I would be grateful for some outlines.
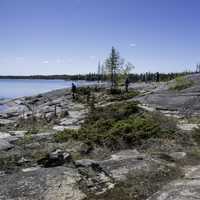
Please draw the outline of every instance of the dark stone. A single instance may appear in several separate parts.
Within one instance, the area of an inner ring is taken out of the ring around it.
[[[65,163],[67,162],[71,162],[72,160],[72,158],[70,154],[62,151],[63,150],[57,149],[59,150],[56,150],[48,154],[43,158],[37,161],[38,164],[41,165],[46,168],[51,167],[61,166]]]
[[[94,167],[94,168],[100,165],[99,164],[97,161],[96,161],[88,159],[85,159],[81,160],[77,160],[75,163],[76,167],[84,167],[86,168],[90,167]]]
[[[69,112],[67,110],[63,110],[60,115],[61,118],[63,118],[69,115]]]
[[[80,153],[84,155],[85,154],[89,154],[93,149],[92,145],[90,144],[83,143],[81,146],[80,151]]]

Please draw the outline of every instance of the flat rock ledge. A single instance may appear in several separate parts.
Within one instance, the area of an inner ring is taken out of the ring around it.
[[[186,171],[184,178],[179,180],[174,181],[165,186],[162,190],[154,194],[152,197],[148,198],[148,200],[195,200],[200,199],[200,166],[197,166],[193,167],[188,167],[184,170]]]
[[[38,199],[49,200],[64,200],[68,199],[73,200],[80,200],[86,197],[84,193],[80,191],[76,183],[81,179],[80,175],[77,170],[64,167],[58,167],[54,168],[41,168],[33,170],[24,170],[24,172],[20,172],[9,176],[9,177],[5,176],[1,176],[0,183],[0,199],[3,200],[13,199],[22,200],[34,200]]]

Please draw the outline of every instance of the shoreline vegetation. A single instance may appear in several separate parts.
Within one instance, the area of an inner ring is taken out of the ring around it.
[[[100,73],[101,74],[95,73],[90,73],[86,74],[82,74],[70,75],[65,74],[61,75],[29,75],[25,76],[5,75],[0,75],[0,80],[3,79],[18,79],[37,80],[66,80],[75,81],[79,80],[94,81],[108,81],[109,79]],[[133,73],[129,73],[128,77],[131,82],[141,82],[152,81],[156,81],[156,76],[158,72],[154,73],[148,72],[146,73],[138,73],[140,74]],[[196,71],[185,71],[187,72],[173,73],[159,73],[160,82],[161,81],[168,81],[172,80],[177,77],[199,73]]]

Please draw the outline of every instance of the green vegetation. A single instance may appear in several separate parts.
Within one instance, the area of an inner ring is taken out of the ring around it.
[[[122,92],[121,89],[119,93],[118,91],[118,94],[112,95],[110,95],[109,101],[113,102],[114,101],[121,101],[130,99],[138,95],[139,93],[140,92],[132,91],[134,90],[124,93],[126,92]]]
[[[185,159],[180,163],[183,165],[189,165],[187,164],[192,165],[199,165],[200,155],[200,150],[198,146],[194,146],[193,144],[193,146],[189,152],[187,152],[187,156],[186,159]]]
[[[32,143],[33,141],[33,137],[31,132],[27,132],[24,136],[24,137],[18,140],[16,144],[22,146],[24,151],[26,150],[26,145]]]
[[[199,145],[200,143],[200,126],[199,128],[195,128],[192,133],[192,136],[195,142]]]
[[[194,83],[193,81],[186,78],[187,77],[180,76],[175,79],[175,84],[170,87],[170,89],[174,90],[178,90],[178,91],[191,87]]]
[[[143,111],[137,106],[137,102],[125,102],[121,103],[117,103],[102,107],[97,107],[95,111],[90,113],[82,126],[79,130],[70,130],[68,129],[64,131],[59,133],[54,137],[57,142],[64,142],[70,139],[78,140],[83,141],[89,144],[105,145],[111,148],[121,148],[122,143],[126,147],[134,145],[141,145],[142,141],[151,138],[173,138],[176,130],[176,124],[169,119],[161,116],[157,114],[147,113]]]
[[[55,135],[55,141],[58,142],[67,142],[70,138],[74,138],[76,133],[77,133],[77,131],[73,129],[66,129],[62,132],[59,132],[59,133]]]
[[[20,156],[16,154],[10,155],[4,154],[6,155],[1,154],[0,157],[0,170],[3,170],[1,171],[5,170],[7,171],[12,170],[17,168],[17,162],[19,161],[20,157]]]
[[[77,88],[75,101],[85,104],[89,107],[94,107],[94,104],[99,104],[111,102],[117,102],[130,99],[138,95],[140,93],[136,91],[135,91],[132,89],[131,89],[127,92],[126,93],[123,89],[119,88],[112,89],[112,90],[101,87],[96,86],[94,87],[81,87]]]
[[[78,74],[74,75],[43,75],[23,76],[0,76],[0,79],[29,79],[31,80],[38,79],[36,80],[40,79],[44,80],[44,79],[48,80],[52,80],[54,79],[59,80],[57,79],[66,80],[70,80],[74,81],[77,80],[96,81],[100,81],[98,80],[104,81],[108,80],[108,77],[104,74],[105,70],[105,66],[101,66],[100,73],[100,75],[98,71],[98,73]],[[152,73],[148,72],[149,73],[144,73],[138,74],[134,73],[130,73],[128,77],[131,82],[150,81],[157,81],[157,71],[156,73]],[[167,81],[172,80],[177,77],[186,75],[198,73],[194,71],[193,72],[189,71],[191,72],[172,73],[159,73],[159,81]]]

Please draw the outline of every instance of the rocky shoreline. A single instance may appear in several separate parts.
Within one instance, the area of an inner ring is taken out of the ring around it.
[[[53,120],[57,119],[57,125],[50,128],[57,130],[62,130],[65,128],[79,128],[79,122],[83,119],[86,112],[85,108],[82,104],[74,103],[72,100],[71,94],[69,89],[61,89],[30,97],[25,97],[8,100],[0,103],[8,108],[1,113],[0,118],[0,126],[14,124],[16,127],[20,120],[25,120],[32,117],[41,118],[46,119],[49,123]]]

